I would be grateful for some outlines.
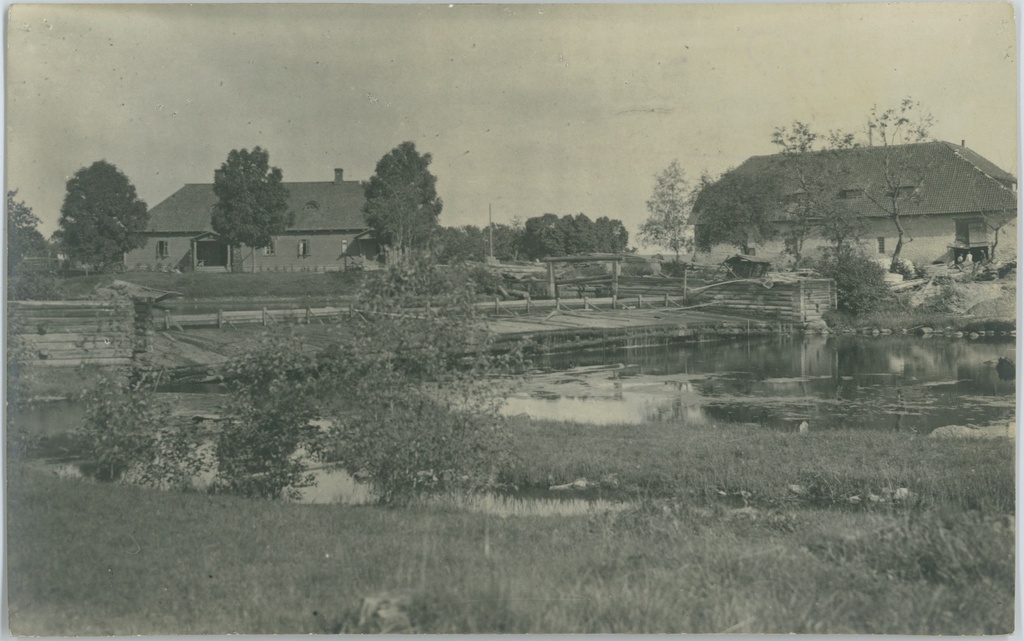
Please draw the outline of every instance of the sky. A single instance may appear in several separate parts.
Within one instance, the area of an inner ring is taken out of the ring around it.
[[[800,119],[818,130],[840,129],[862,133],[871,106],[892,107],[909,95],[935,117],[932,137],[966,145],[1016,176],[1018,155],[1017,60],[1014,5],[996,3],[795,4],[792,5],[390,5],[17,5],[9,10],[6,78],[6,186],[35,211],[47,236],[56,229],[67,180],[79,169],[103,158],[124,171],[151,208],[186,183],[208,182],[232,149],[263,146],[288,181],[332,180],[334,167],[342,167],[348,180],[368,180],[381,156],[405,140],[432,156],[444,225],[487,224],[489,206],[497,223],[555,212],[621,219],[635,240],[657,174],[677,159],[689,178],[719,173],[754,155],[773,153],[772,130]]]

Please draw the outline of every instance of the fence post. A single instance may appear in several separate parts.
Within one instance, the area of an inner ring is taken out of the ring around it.
[[[527,290],[525,299],[526,301],[526,308],[527,314],[529,314],[531,309],[531,298],[529,293]]]
[[[613,293],[612,298],[612,306],[613,310],[618,308],[617,307],[618,305],[617,301],[617,297],[618,298],[616,293]]]
[[[223,324],[223,311],[220,309],[218,309],[217,316],[217,325],[218,329],[221,329]]]
[[[500,311],[499,298],[498,296],[495,296],[495,302],[494,309],[495,315],[498,315]]]
[[[589,308],[588,297],[584,296],[583,298],[584,310],[586,312]]]
[[[642,309],[643,305],[643,296],[642,294],[638,294],[638,298],[637,307],[638,309]]]
[[[311,324],[312,316],[311,308],[307,305],[306,312],[306,323],[307,325]]]
[[[669,295],[670,294],[666,293],[664,295],[664,306],[667,308],[669,305]]]
[[[165,311],[165,329],[170,331],[171,327],[170,311],[166,310]]]
[[[267,325],[267,311],[266,307],[262,307],[262,325],[265,326]]]

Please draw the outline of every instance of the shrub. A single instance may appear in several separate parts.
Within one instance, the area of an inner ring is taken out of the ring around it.
[[[25,271],[8,280],[8,300],[61,300],[67,295],[61,278],[51,271]]]
[[[465,274],[472,286],[475,293],[479,294],[494,295],[499,295],[504,287],[504,280],[501,276],[482,265],[475,265],[464,270]]]
[[[504,393],[509,387],[508,376],[522,366],[519,349],[498,357],[490,353],[490,335],[482,328],[473,302],[475,289],[469,280],[455,272],[434,270],[424,258],[412,256],[367,279],[358,296],[358,310],[347,342],[322,355],[320,373],[334,382],[334,450],[337,460],[352,472],[362,472],[370,478],[382,504],[400,504],[431,488],[481,488],[495,484],[511,460],[498,410]]]
[[[187,422],[174,422],[171,417],[170,406],[155,395],[146,376],[139,376],[133,383],[126,385],[124,377],[108,374],[86,396],[86,417],[78,432],[85,444],[87,454],[95,467],[99,478],[166,488],[187,488],[199,473],[210,466],[202,446],[203,436],[197,426]]]
[[[278,332],[266,335],[257,347],[231,365],[228,372],[234,379],[232,396],[227,407],[232,420],[224,427],[216,442],[217,475],[213,490],[257,498],[297,497],[299,488],[313,484],[313,476],[306,471],[307,459],[317,457],[322,449],[322,434],[310,422],[318,413],[317,395],[319,379],[315,360],[305,351],[287,327]]]
[[[825,255],[812,265],[822,276],[836,280],[837,298],[837,306],[840,311],[855,314],[862,314],[879,309],[883,304],[894,301],[891,290],[885,281],[885,270],[876,262],[862,253],[847,250],[838,253],[832,252]]]
[[[675,260],[661,263],[662,274],[671,277],[683,277],[688,268],[687,264]]]

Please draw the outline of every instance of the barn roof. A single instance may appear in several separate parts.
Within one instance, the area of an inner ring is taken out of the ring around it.
[[[289,193],[288,208],[295,213],[295,221],[288,231],[363,230],[367,228],[362,209],[365,199],[362,186],[358,181],[288,182],[282,183]],[[214,206],[218,200],[214,192],[212,183],[187,184],[151,209],[148,232],[187,232],[196,234],[212,230],[210,219]]]
[[[801,192],[797,177],[801,171],[808,175],[827,173],[829,183],[837,199],[844,194],[851,195],[843,204],[864,216],[883,216],[887,214],[869,196],[879,197],[885,189],[884,168],[886,160],[899,167],[903,187],[915,190],[912,197],[902,199],[903,215],[959,214],[1016,209],[1015,177],[966,147],[942,141],[924,143],[884,147],[860,147],[842,150],[751,157],[733,171],[740,172],[756,172],[779,171],[789,183],[790,194],[796,196]],[[776,217],[784,220],[785,214],[780,211]]]

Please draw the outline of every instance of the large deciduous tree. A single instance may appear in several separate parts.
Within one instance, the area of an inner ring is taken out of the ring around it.
[[[66,194],[61,210],[57,239],[73,261],[90,265],[101,270],[122,262],[124,253],[144,245],[145,239],[138,233],[145,230],[149,220],[147,205],[138,196],[130,180],[113,164],[101,160],[77,171],[66,184]]]
[[[15,273],[22,259],[28,256],[45,254],[47,244],[45,239],[37,228],[41,221],[23,201],[16,201],[17,190],[7,191],[7,221],[6,225],[7,259],[8,276]]]
[[[379,242],[401,254],[408,250],[425,247],[436,229],[443,204],[436,191],[436,178],[428,169],[433,157],[428,153],[420,154],[413,143],[406,141],[394,148],[377,163],[374,175],[363,184],[366,200],[363,210],[368,225],[375,233]]]
[[[257,145],[251,152],[245,149],[231,151],[215,177],[213,189],[218,199],[211,217],[212,228],[225,242],[232,246],[245,245],[253,249],[251,269],[255,271],[256,250],[270,246],[273,236],[280,234],[294,223],[294,214],[287,206],[288,192],[282,185],[283,174],[280,168],[269,166],[269,153]]]
[[[682,251],[692,246],[692,235],[688,233],[691,226],[689,219],[692,206],[691,194],[683,171],[680,167],[677,160],[673,160],[656,178],[655,186],[650,199],[646,203],[649,216],[640,228],[640,237],[643,242],[671,249],[675,253],[677,263]]]
[[[627,250],[628,243],[628,232],[620,220],[601,217],[594,221],[584,214],[559,216],[549,213],[541,216],[529,218],[524,225],[522,235],[522,253],[529,259],[597,252],[604,253],[621,253]]]
[[[693,210],[695,221],[695,244],[700,251],[709,251],[716,244],[731,244],[747,254],[753,246],[775,238],[777,233],[772,216],[783,201],[784,191],[783,176],[776,168],[769,168],[764,171],[755,172],[730,170],[716,180],[705,174],[701,178],[696,193]]]

